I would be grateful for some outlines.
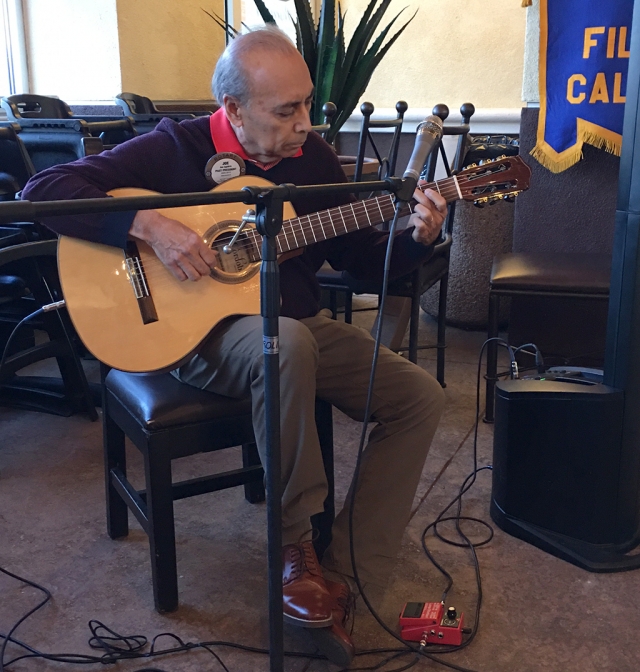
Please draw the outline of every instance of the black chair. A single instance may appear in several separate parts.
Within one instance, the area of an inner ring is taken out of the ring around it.
[[[141,95],[128,92],[122,92],[116,96],[115,101],[123,110],[124,116],[141,115],[167,115],[184,114],[196,116],[208,116],[220,106],[214,101],[200,103],[195,105],[191,102],[187,101],[173,101],[161,103],[159,108],[150,98]]]
[[[154,130],[157,124],[164,118],[169,118],[177,122],[193,118],[197,115],[190,112],[164,111],[157,109],[153,101],[146,97],[131,93],[123,92],[116,96],[115,101],[123,110],[125,115],[132,119],[135,129],[138,134],[143,134]]]
[[[0,102],[9,119],[17,120],[30,118],[43,119],[68,119],[74,116],[71,109],[65,102],[58,98],[33,94],[16,94],[11,96],[3,97]]]
[[[408,351],[408,359],[416,364],[418,350],[437,348],[437,378],[441,385],[445,388],[446,308],[450,252],[452,241],[453,222],[455,213],[455,203],[451,203],[443,229],[443,238],[435,244],[433,256],[413,272],[390,283],[388,295],[410,299],[409,324],[409,347],[393,347],[398,351]],[[435,174],[437,161],[440,155],[448,177],[463,167],[470,120],[476,108],[470,103],[464,103],[461,108],[462,123],[457,125],[446,125],[443,130],[444,135],[459,136],[455,157],[450,166],[442,141],[430,156],[422,175],[423,179],[432,183]],[[419,345],[418,338],[420,315],[420,296],[432,286],[440,282],[437,340],[436,345]],[[340,274],[341,282],[355,294],[380,294],[380,285],[359,281],[345,272]],[[447,105],[436,105],[432,111],[444,121],[450,115]],[[398,330],[403,336],[406,329],[406,321],[401,319]],[[350,312],[345,306],[345,320],[350,319]],[[329,283],[323,278],[325,288]]]
[[[437,348],[437,366],[436,377],[441,386],[445,388],[446,310],[450,252],[453,239],[453,224],[455,213],[455,202],[450,204],[443,228],[442,239],[435,244],[433,254],[430,259],[408,275],[395,280],[389,284],[388,296],[410,298],[409,331],[409,347],[397,347],[398,352],[407,351],[409,360],[416,364],[419,350]],[[460,109],[462,123],[455,125],[444,125],[443,136],[457,136],[458,140],[454,160],[450,162],[446,154],[443,143],[439,143],[438,150],[431,153],[421,177],[428,182],[434,181],[438,156],[442,161],[447,177],[462,169],[465,155],[470,120],[476,109],[471,103],[464,103]],[[419,345],[418,336],[420,318],[420,296],[439,281],[439,292],[437,341],[435,345]],[[350,277],[348,273],[344,273],[345,280],[355,293],[378,293],[379,289]],[[440,104],[433,107],[433,113],[445,121],[449,114],[448,106]]]
[[[24,144],[19,136],[20,127],[17,123],[0,124],[0,201],[14,201],[30,177],[35,174],[35,169]],[[49,232],[37,223],[31,222],[12,222],[4,225],[6,227],[23,231],[26,237],[25,241],[17,240],[14,244],[42,239],[46,239],[54,237]],[[5,238],[3,247],[7,245]]]
[[[105,149],[137,135],[132,119],[121,117],[100,118],[89,122],[83,117],[75,117],[69,106],[63,101],[57,98],[28,94],[17,94],[0,99],[0,103],[5,110],[9,119],[19,125],[22,139],[37,171],[62,163],[69,162],[88,155],[98,154]]]
[[[378,178],[383,179],[393,174],[395,170],[404,114],[408,108],[407,102],[399,101],[396,105],[397,114],[395,118],[370,120],[375,107],[367,101],[360,106],[362,118],[357,154],[353,159],[354,165],[353,182],[362,181],[367,146],[371,146],[377,158],[378,164]],[[329,305],[333,318],[337,320],[338,306],[338,292],[344,296],[344,314],[346,323],[352,323],[352,290],[345,282],[340,271],[335,270],[326,262],[316,274],[320,285],[321,289],[328,293]],[[388,157],[382,157],[370,130],[372,128],[390,128],[394,129],[388,152]]]
[[[30,321],[12,340],[13,347],[9,346],[8,355],[0,372],[0,404],[68,416],[77,412],[85,412],[93,420],[98,420],[94,400],[74,342],[74,332],[66,312],[62,310],[46,312]],[[0,246],[5,245],[0,251],[0,354],[5,349],[10,335],[21,320],[41,307],[61,299],[56,266],[57,240],[27,242],[23,231],[7,228],[5,238],[0,237]],[[16,375],[24,367],[54,357],[60,371],[60,377]],[[43,330],[49,339],[36,344],[33,329]]]
[[[178,595],[173,501],[244,484],[246,498],[250,503],[264,500],[263,473],[253,435],[250,399],[236,400],[197,389],[181,383],[168,374],[143,376],[112,370],[104,377],[103,396],[103,419],[108,535],[114,539],[128,534],[128,510],[132,511],[149,537],[153,590],[156,609],[161,612],[174,611],[178,606]],[[316,405],[316,419],[329,486],[324,512],[311,521],[320,534],[315,543],[319,558],[329,544],[334,513],[332,420],[330,404],[318,401]],[[242,445],[242,468],[172,484],[171,463],[173,459]],[[126,435],[143,455],[146,489],[137,492],[127,479],[125,445]]]
[[[15,196],[24,186],[30,177],[36,172],[25,146],[18,134],[20,130],[19,124],[9,123],[0,125],[0,201],[10,201],[15,200]]]
[[[141,95],[128,92],[122,92],[116,96],[115,100],[116,104],[120,106],[126,116],[133,115],[146,115],[161,114],[160,110],[158,110],[152,100],[147,97]]]
[[[505,297],[543,297],[548,300],[565,298],[603,302],[609,299],[611,256],[603,254],[559,253],[507,253],[495,256],[490,279],[488,338],[497,337],[499,332],[500,298]],[[485,422],[494,422],[494,411],[495,384],[498,380],[498,344],[492,341],[487,347],[485,411]]]

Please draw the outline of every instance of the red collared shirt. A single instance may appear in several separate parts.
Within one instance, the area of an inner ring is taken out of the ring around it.
[[[210,128],[212,141],[217,152],[230,152],[240,156],[243,160],[251,162],[262,170],[267,171],[277,165],[282,159],[280,158],[267,164],[264,164],[256,160],[249,158],[239,141],[225,113],[224,108],[220,107],[210,118]],[[297,149],[299,150],[290,158],[296,158],[303,155],[302,148]]]

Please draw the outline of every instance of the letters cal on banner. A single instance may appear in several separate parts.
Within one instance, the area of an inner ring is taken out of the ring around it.
[[[554,173],[562,172],[582,159],[582,146],[585,142],[620,156],[633,0],[540,0],[540,112],[536,146],[530,154]]]

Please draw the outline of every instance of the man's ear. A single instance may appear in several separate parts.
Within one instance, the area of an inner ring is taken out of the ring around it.
[[[225,109],[226,115],[232,125],[240,128],[243,124],[241,107],[239,101],[235,98],[226,94],[223,99],[223,105]]]

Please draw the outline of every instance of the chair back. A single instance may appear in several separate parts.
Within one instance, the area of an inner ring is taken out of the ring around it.
[[[17,120],[35,118],[42,119],[68,119],[74,116],[69,106],[63,101],[58,98],[31,94],[17,94],[0,99],[0,103],[6,112],[9,119]]]
[[[442,161],[447,177],[451,176],[462,169],[467,148],[470,125],[470,120],[475,112],[475,106],[470,103],[464,103],[460,109],[462,124],[443,124],[443,139],[447,136],[458,136],[453,162],[448,160],[443,141],[440,140],[436,149],[430,155],[421,174],[421,178],[431,183],[434,179],[438,160]],[[452,202],[449,207],[443,230],[445,237],[451,239],[456,202]],[[444,121],[449,117],[449,107],[443,104],[434,106],[432,113]]]
[[[158,117],[168,116],[173,117],[177,115],[194,116],[208,116],[221,106],[215,100],[207,101],[178,101],[162,102],[159,107],[150,99],[142,95],[126,92],[117,95],[114,102],[121,107],[125,116],[154,116]]]
[[[85,121],[78,119],[43,120],[31,119],[23,119],[19,121],[21,129],[20,136],[27,150],[35,168],[38,172],[52,166],[73,161],[86,156],[100,153],[104,148],[102,140],[98,137],[90,136],[90,126]]]
[[[152,100],[144,96],[128,92],[122,92],[116,96],[115,101],[123,110],[125,116],[140,115],[160,114],[160,112],[155,106]]]
[[[371,146],[379,163],[378,175],[379,179],[384,179],[394,174],[396,165],[404,115],[409,107],[405,101],[399,101],[396,105],[397,117],[389,119],[370,119],[375,109],[372,103],[364,102],[360,107],[362,118],[354,176],[354,182],[361,181],[367,145]],[[382,157],[375,142],[370,130],[376,128],[394,128],[393,134],[387,157]]]
[[[124,92],[116,96],[115,102],[123,108],[125,116],[131,119],[137,135],[146,133],[152,131],[161,120],[167,117],[177,122],[195,118],[196,114],[184,112],[175,112],[158,110],[152,100],[146,97],[131,93]]]
[[[324,115],[324,123],[319,125],[312,126],[312,130],[320,134],[325,140],[327,134],[331,127],[331,122],[337,111],[337,108],[335,104],[331,102],[328,102],[323,105],[322,111]]]

